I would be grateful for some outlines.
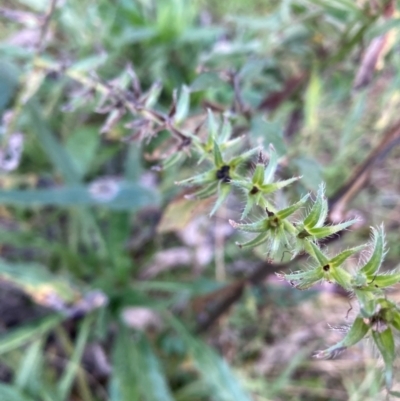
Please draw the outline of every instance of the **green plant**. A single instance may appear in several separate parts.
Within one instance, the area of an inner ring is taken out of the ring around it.
[[[366,153],[365,133],[382,110],[379,100],[371,109],[364,93],[356,93],[352,102],[347,99],[353,76],[353,61],[363,41],[388,30],[396,21],[379,22],[379,8],[360,7],[348,1],[289,1],[260,3],[267,16],[229,16],[216,25],[201,21],[197,7],[184,7],[184,1],[120,1],[118,9],[108,1],[71,1],[62,8],[50,8],[46,16],[30,13],[28,21],[43,39],[35,51],[11,43],[2,45],[10,62],[1,78],[0,108],[12,107],[11,117],[2,125],[2,152],[20,131],[27,135],[19,169],[1,177],[0,203],[13,217],[16,229],[1,228],[1,240],[12,252],[0,266],[1,278],[52,313],[32,324],[20,323],[1,338],[2,362],[14,373],[11,382],[0,387],[3,398],[66,400],[73,390],[83,401],[105,397],[113,401],[129,399],[163,400],[178,399],[248,400],[250,396],[237,382],[227,363],[192,332],[209,309],[208,303],[197,316],[187,316],[191,300],[209,296],[211,308],[220,301],[211,295],[238,290],[230,299],[238,299],[248,278],[223,285],[208,270],[199,280],[181,272],[168,272],[158,280],[141,280],[142,267],[165,246],[178,242],[176,237],[157,233],[154,223],[179,193],[197,201],[217,197],[210,214],[229,220],[227,200],[242,195],[242,214],[229,222],[235,229],[255,235],[237,248],[225,242],[229,258],[236,259],[245,249],[261,246],[263,264],[297,289],[307,289],[322,281],[334,282],[356,295],[360,311],[341,342],[316,355],[329,358],[369,336],[384,358],[387,389],[391,386],[394,357],[393,339],[399,327],[398,305],[386,298],[385,288],[399,282],[399,274],[380,271],[385,252],[383,228],[373,229],[371,242],[330,256],[324,245],[356,221],[328,224],[328,206],[319,154],[328,153],[331,164],[324,169],[328,192],[332,192]],[[108,374],[106,396],[101,384],[93,383],[84,368],[83,355],[91,340],[103,343],[113,368]],[[129,307],[144,308],[163,319],[164,328],[131,328],[122,317]],[[264,390],[271,399],[283,392],[298,361],[295,357],[274,388]],[[350,272],[346,260],[359,252],[369,260]],[[45,12],[44,1],[20,0],[36,11]],[[53,338],[60,345],[56,362],[48,363]],[[398,88],[397,80],[381,97],[391,97]],[[303,268],[302,255],[309,255],[314,267]],[[146,180],[146,171],[152,166],[156,185]],[[46,43],[45,29],[49,22],[54,39]],[[291,120],[300,124],[298,131],[285,127]],[[341,132],[339,144],[330,130]],[[32,252],[39,264],[27,262]],[[278,271],[296,265],[296,272]],[[256,275],[250,275],[250,283],[257,283]],[[253,391],[246,376],[245,387]],[[3,30],[14,32],[15,25]]]
[[[306,205],[309,195],[305,196],[295,203],[282,209],[273,204],[273,200],[266,195],[299,179],[298,177],[281,182],[271,183],[278,162],[274,149],[270,148],[269,163],[265,166],[262,155],[251,180],[238,176],[236,172],[230,175],[232,165],[223,162],[223,157],[217,144],[217,135],[214,140],[213,156],[216,167],[208,172],[183,180],[180,184],[202,185],[209,184],[211,180],[216,181],[221,186],[238,186],[245,190],[246,204],[242,217],[247,215],[254,206],[265,210],[267,216],[252,223],[242,224],[230,220],[231,225],[238,230],[258,234],[255,238],[244,244],[237,244],[241,247],[253,247],[266,244],[267,254],[270,259],[281,258],[284,251],[288,252],[294,257],[301,252],[307,253],[316,262],[314,267],[290,273],[283,273],[278,276],[288,281],[294,288],[305,290],[322,281],[333,282],[354,294],[359,304],[359,312],[343,341],[315,355],[321,358],[330,358],[347,348],[370,336],[381,354],[385,363],[385,377],[387,390],[391,389],[395,354],[394,333],[400,330],[400,307],[386,298],[385,289],[400,282],[400,273],[396,271],[385,273],[379,273],[385,255],[384,228],[372,229],[372,238],[371,243],[348,249],[330,258],[321,247],[320,241],[352,225],[356,221],[352,220],[336,225],[325,225],[328,213],[328,204],[324,192],[324,186],[321,185],[309,211],[301,218],[293,219],[293,215]],[[344,268],[345,260],[364,249],[368,244],[371,254],[367,262],[358,267],[353,273]],[[230,190],[230,188],[219,194],[218,199],[211,213],[220,207]],[[211,195],[208,185],[204,190],[198,189],[197,196]],[[249,152],[245,152],[231,160],[246,160],[249,156]],[[223,168],[226,174],[219,174]]]

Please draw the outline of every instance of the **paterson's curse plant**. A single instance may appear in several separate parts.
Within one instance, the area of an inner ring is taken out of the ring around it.
[[[400,331],[400,308],[385,297],[385,289],[400,282],[400,272],[379,273],[385,254],[384,228],[371,228],[372,238],[370,243],[345,250],[336,255],[329,255],[320,245],[320,241],[351,226],[356,220],[346,221],[336,225],[326,225],[328,213],[328,203],[322,183],[313,201],[308,193],[296,202],[284,208],[278,208],[271,196],[274,192],[291,184],[302,177],[295,177],[282,181],[273,181],[278,164],[278,158],[274,148],[270,145],[268,163],[261,149],[252,149],[231,157],[225,155],[231,144],[237,144],[239,140],[231,140],[230,126],[225,118],[219,130],[215,129],[214,117],[209,112],[209,127],[207,143],[203,143],[196,138],[192,138],[200,161],[206,160],[212,165],[206,171],[177,183],[179,185],[196,186],[197,190],[191,196],[195,198],[203,199],[217,194],[217,200],[212,210],[211,215],[221,206],[233,188],[240,188],[244,194],[245,204],[241,219],[246,218],[256,208],[264,210],[264,216],[250,223],[242,223],[229,220],[230,224],[236,229],[250,233],[255,233],[255,237],[244,243],[238,244],[241,249],[263,245],[270,259],[278,261],[283,252],[289,252],[293,258],[302,252],[308,254],[314,262],[314,267],[288,273],[277,273],[280,278],[287,280],[295,289],[305,290],[322,281],[335,283],[354,295],[360,305],[358,314],[342,341],[327,349],[316,353],[317,358],[330,358],[367,337],[373,341],[382,356],[385,366],[385,379],[387,390],[391,389],[395,356],[394,331]],[[371,250],[369,260],[352,272],[345,268],[346,259],[367,248]],[[258,159],[252,177],[242,176],[238,167],[256,153],[258,153]]]

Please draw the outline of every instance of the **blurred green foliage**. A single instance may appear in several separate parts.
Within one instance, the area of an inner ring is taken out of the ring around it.
[[[192,304],[221,290],[226,283],[216,279],[215,262],[207,263],[201,272],[188,269],[169,270],[147,280],[142,278],[146,268],[161,251],[184,244],[176,233],[158,233],[157,226],[165,211],[182,192],[173,182],[198,173],[199,169],[173,142],[177,134],[167,127],[142,141],[132,138],[141,127],[128,128],[131,118],[128,112],[112,121],[121,105],[104,98],[104,89],[112,85],[117,94],[129,89],[157,97],[158,81],[163,88],[153,110],[168,116],[175,90],[179,90],[178,104],[187,85],[191,92],[189,118],[176,122],[177,128],[194,133],[206,116],[205,108],[225,109],[231,120],[236,137],[245,132],[247,148],[273,145],[281,159],[283,179],[300,174],[305,178],[291,192],[278,195],[285,201],[316,188],[325,179],[328,193],[334,193],[380,138],[383,129],[395,120],[400,82],[397,71],[400,61],[397,45],[387,54],[383,71],[376,72],[370,93],[351,90],[364,48],[376,36],[397,28],[400,20],[381,18],[382,10],[368,1],[332,0],[232,1],[227,2],[171,0],[70,0],[57,2],[39,52],[36,45],[50,1],[44,0],[3,1],[0,16],[0,112],[6,120],[1,129],[2,152],[14,133],[24,133],[24,145],[18,169],[1,172],[0,209],[1,281],[20,291],[43,310],[11,324],[1,323],[0,351],[1,369],[0,400],[108,400],[112,401],[225,400],[284,400],[379,399],[381,378],[371,366],[366,367],[371,385],[355,386],[347,380],[329,383],[329,376],[308,369],[307,349],[292,358],[286,367],[267,378],[248,367],[270,337],[283,337],[273,333],[274,322],[260,317],[259,309],[267,308],[270,314],[283,314],[289,298],[299,305],[311,295],[288,295],[286,288],[268,300],[251,288],[234,308],[227,323],[239,351],[233,356],[206,343],[219,335],[202,338],[193,332],[200,315],[191,309]],[[395,207],[398,203],[396,159],[392,161],[387,175],[357,199],[370,225],[387,220],[389,245],[398,241]],[[97,377],[86,350],[99,343],[110,370]],[[224,248],[227,263],[240,260],[257,264],[258,254],[240,252],[229,239]],[[158,323],[130,324],[125,314],[130,308],[144,308]],[[184,154],[168,171],[154,172],[149,168],[158,166],[171,152]],[[389,266],[398,260],[398,249],[393,246],[388,256]],[[342,392],[339,398],[324,390],[329,385]],[[246,338],[246,326],[255,327],[252,339]]]

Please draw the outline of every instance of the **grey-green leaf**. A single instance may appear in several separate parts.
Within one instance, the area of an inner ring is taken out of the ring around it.
[[[111,189],[115,189],[115,195],[101,192],[100,184],[98,193],[94,192],[94,187],[86,187],[82,185],[65,186],[56,188],[23,190],[9,190],[11,191],[0,190],[0,204],[26,207],[45,206],[57,206],[61,207],[82,206],[102,206],[114,210],[124,210],[135,211],[142,207],[149,205],[156,205],[158,202],[158,196],[156,192],[141,185],[136,183],[120,182],[122,183],[115,183]],[[104,188],[105,192],[108,189]]]

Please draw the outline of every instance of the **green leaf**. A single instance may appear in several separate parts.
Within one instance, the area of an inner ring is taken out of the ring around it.
[[[139,340],[136,344],[137,354],[137,358],[134,362],[137,366],[140,373],[140,378],[143,396],[146,401],[173,401],[166,379],[165,374],[163,371],[160,361],[154,353],[145,335],[141,335]]]
[[[270,233],[268,231],[264,233],[262,233],[260,234],[251,240],[245,243],[235,243],[241,248],[250,248],[255,247],[262,244],[263,243],[270,237]]]
[[[243,231],[247,232],[260,233],[266,231],[268,231],[270,228],[269,222],[269,218],[247,224],[241,224],[236,222],[232,220],[229,220],[229,222],[233,228]]]
[[[400,281],[400,273],[388,273],[390,274],[385,274],[379,275],[373,278],[371,282],[371,287],[383,288],[392,286],[398,284]]]
[[[29,397],[15,387],[7,384],[1,383],[0,384],[0,399],[4,401],[37,401],[33,398]]]
[[[113,366],[112,375],[109,386],[110,400],[115,401],[140,400],[140,382],[138,379],[138,370],[139,368],[136,362],[137,356],[137,349],[133,346],[129,331],[123,327],[119,327],[114,344],[113,357]]]
[[[99,145],[100,137],[97,128],[91,127],[82,127],[74,132],[67,138],[66,145],[66,150],[80,178],[82,178],[87,173],[94,158]]]
[[[221,149],[223,150],[228,148],[232,146],[241,140],[242,140],[242,137],[240,136],[231,140],[229,140],[232,134],[232,127],[231,122],[230,122],[228,117],[224,116],[222,126],[220,130],[218,141],[219,141]]]
[[[253,143],[260,143],[266,147],[271,143],[277,152],[280,156],[287,154],[286,145],[283,136],[284,127],[283,122],[278,120],[277,118],[274,120],[266,120],[262,117],[258,115],[252,119],[251,124],[251,136]]]
[[[17,1],[21,4],[23,4],[31,8],[36,11],[41,12],[45,12],[47,5],[48,7],[48,2],[45,0],[19,0]]]
[[[319,352],[314,357],[321,358],[331,358],[335,356],[339,352],[353,345],[354,345],[360,341],[365,337],[369,330],[369,326],[365,323],[362,317],[357,317],[353,323],[350,329],[342,341],[327,349]]]
[[[273,180],[276,170],[278,166],[278,156],[276,151],[273,145],[271,143],[269,146],[269,161],[267,166],[265,169],[264,174],[264,178],[262,184],[267,183],[271,183]]]
[[[205,72],[196,77],[196,79],[191,83],[190,88],[191,92],[195,92],[200,91],[211,89],[215,89],[220,87],[226,85],[216,73],[210,72]]]
[[[192,355],[194,363],[205,384],[212,389],[213,399],[220,401],[251,401],[251,398],[238,382],[238,380],[231,371],[226,361],[216,354],[216,352],[207,345],[194,337],[188,332],[181,322],[170,314],[166,314],[165,316],[173,327],[184,341],[189,352]]]
[[[283,278],[288,281],[291,285],[300,290],[304,290],[308,289],[323,279],[324,275],[323,271],[321,267],[318,267],[313,269],[304,271],[300,271],[292,273],[286,274],[278,274],[278,276]]]
[[[392,326],[397,330],[400,331],[400,311],[396,309],[393,312],[392,322]]]
[[[376,274],[379,270],[384,259],[385,252],[384,230],[382,225],[378,230],[371,228],[372,234],[372,238],[374,249],[372,254],[370,258],[366,264],[360,269],[360,273],[363,273],[370,277]]]
[[[247,151],[246,151],[238,156],[231,159],[229,163],[229,165],[233,168],[235,168],[245,161],[247,160],[255,154],[259,152],[260,151],[260,147],[256,147]]]
[[[23,391],[32,391],[36,384],[36,388],[39,384],[39,380],[41,373],[42,356],[43,338],[39,338],[32,343],[27,349],[22,361],[21,365],[20,365],[15,378],[14,383],[16,387]]]
[[[325,186],[322,182],[318,189],[317,196],[315,201],[310,211],[305,219],[303,223],[308,232],[308,230],[315,227],[320,227],[321,223],[323,224],[325,222],[327,214],[327,201],[325,195]]]
[[[101,66],[107,62],[109,56],[106,52],[94,55],[81,59],[78,61],[72,64],[70,68],[75,71],[84,72],[91,72],[96,70]]]
[[[392,18],[385,20],[383,23],[379,24],[375,24],[370,27],[372,28],[368,30],[367,35],[368,39],[371,40],[376,37],[383,35],[390,31],[390,30],[398,28],[400,25],[400,18]]]
[[[329,262],[333,267],[337,267],[343,264],[346,259],[365,248],[365,244],[360,246],[348,249],[344,251],[343,251],[330,260]]]
[[[213,149],[214,163],[217,168],[221,168],[225,164],[221,153],[220,148],[217,142],[214,139]]]
[[[218,182],[215,182],[210,184],[191,194],[186,196],[187,199],[194,199],[199,200],[208,198],[216,193],[218,189]]]
[[[323,180],[321,167],[319,163],[315,160],[311,158],[307,157],[301,157],[293,160],[293,164],[297,166],[299,170],[299,175],[303,176],[302,183],[308,188],[314,190],[318,189],[320,185]]]
[[[230,184],[226,183],[221,183],[219,184],[218,195],[217,200],[213,207],[213,208],[210,213],[210,216],[213,216],[215,213],[227,198],[231,191],[231,187]]]
[[[153,401],[171,401],[173,400],[159,359],[153,351],[149,342],[143,333],[138,333],[133,334],[123,327],[120,327],[120,331],[115,342],[113,372],[110,392],[112,401],[138,400]]]
[[[211,146],[213,143],[217,138],[218,128],[217,124],[215,120],[214,113],[209,109],[207,109],[207,120],[208,136],[208,140],[207,144]]]
[[[127,182],[135,182],[139,181],[144,171],[144,169],[141,163],[141,154],[142,149],[138,143],[134,141],[128,144],[128,150],[127,155],[124,166],[124,177]],[[179,152],[174,154],[182,155]]]
[[[179,182],[175,182],[176,185],[188,185],[190,186],[207,184],[216,181],[216,172],[215,170],[211,170],[194,176],[180,181]]]
[[[182,122],[187,118],[189,112],[190,102],[190,92],[189,88],[185,85],[183,85],[176,108],[176,112],[174,116],[174,120],[178,125]]]
[[[305,249],[321,266],[325,266],[329,263],[329,259],[325,256],[318,246],[312,242],[306,240],[304,243]]]
[[[10,63],[3,59],[0,65],[0,113],[4,110],[11,100],[17,90],[19,77],[19,70],[17,65]]]
[[[252,180],[253,184],[260,186],[264,183],[264,165],[260,163],[257,163],[256,167],[253,174]]]
[[[101,198],[101,195],[97,196],[91,192],[91,187],[86,187],[82,185],[68,186],[48,189],[14,190],[6,191],[0,190],[0,204],[25,207],[46,206],[71,207],[76,206],[100,206],[115,210],[125,210],[134,211],[149,205],[156,205],[158,202],[158,197],[155,192],[138,184],[122,182],[116,185],[120,188],[113,198],[107,199]]]
[[[319,106],[321,102],[321,90],[322,84],[320,79],[315,71],[313,71],[305,94],[305,124],[306,128],[314,132],[318,124],[318,114]]]
[[[330,277],[339,285],[345,289],[351,289],[351,283],[352,275],[340,267],[332,267],[330,273]]]
[[[48,157],[58,171],[59,170],[66,182],[70,184],[77,184],[80,180],[80,176],[75,166],[64,147],[59,143],[50,131],[41,114],[37,102],[32,100],[28,103],[27,107],[30,117],[32,130],[38,138],[39,142],[44,149]]]
[[[309,196],[307,193],[306,195],[301,198],[298,202],[288,207],[277,212],[276,215],[279,219],[285,219],[294,213],[305,205]]]
[[[393,375],[393,365],[395,358],[395,345],[392,331],[390,327],[382,332],[376,331],[372,331],[372,336],[375,343],[383,358],[385,365],[385,380],[387,389],[390,389],[392,387]]]
[[[309,234],[315,238],[316,239],[322,239],[330,236],[338,232],[343,230],[357,222],[357,218],[337,225],[321,227],[319,228],[312,228],[307,230]]]
[[[366,290],[353,289],[356,296],[360,304],[360,311],[363,317],[368,318],[372,317],[375,313],[377,304],[376,302],[375,295],[373,292]]]
[[[93,320],[93,316],[89,315],[83,321],[80,328],[71,358],[64,372],[60,379],[58,387],[58,391],[60,398],[60,400],[65,401],[68,399],[70,392],[76,376],[78,375],[79,369],[81,369],[80,364],[83,354],[86,345],[88,341],[90,331],[90,327]]]
[[[289,179],[281,181],[277,181],[277,182],[269,184],[265,184],[260,187],[260,189],[264,194],[268,194],[274,192],[287,186],[300,179],[302,177],[294,177]]]
[[[63,317],[57,315],[53,315],[38,320],[33,323],[26,325],[21,326],[0,336],[0,354],[6,353],[22,346],[29,342],[34,340],[41,336],[46,334],[53,329],[63,321]]]

